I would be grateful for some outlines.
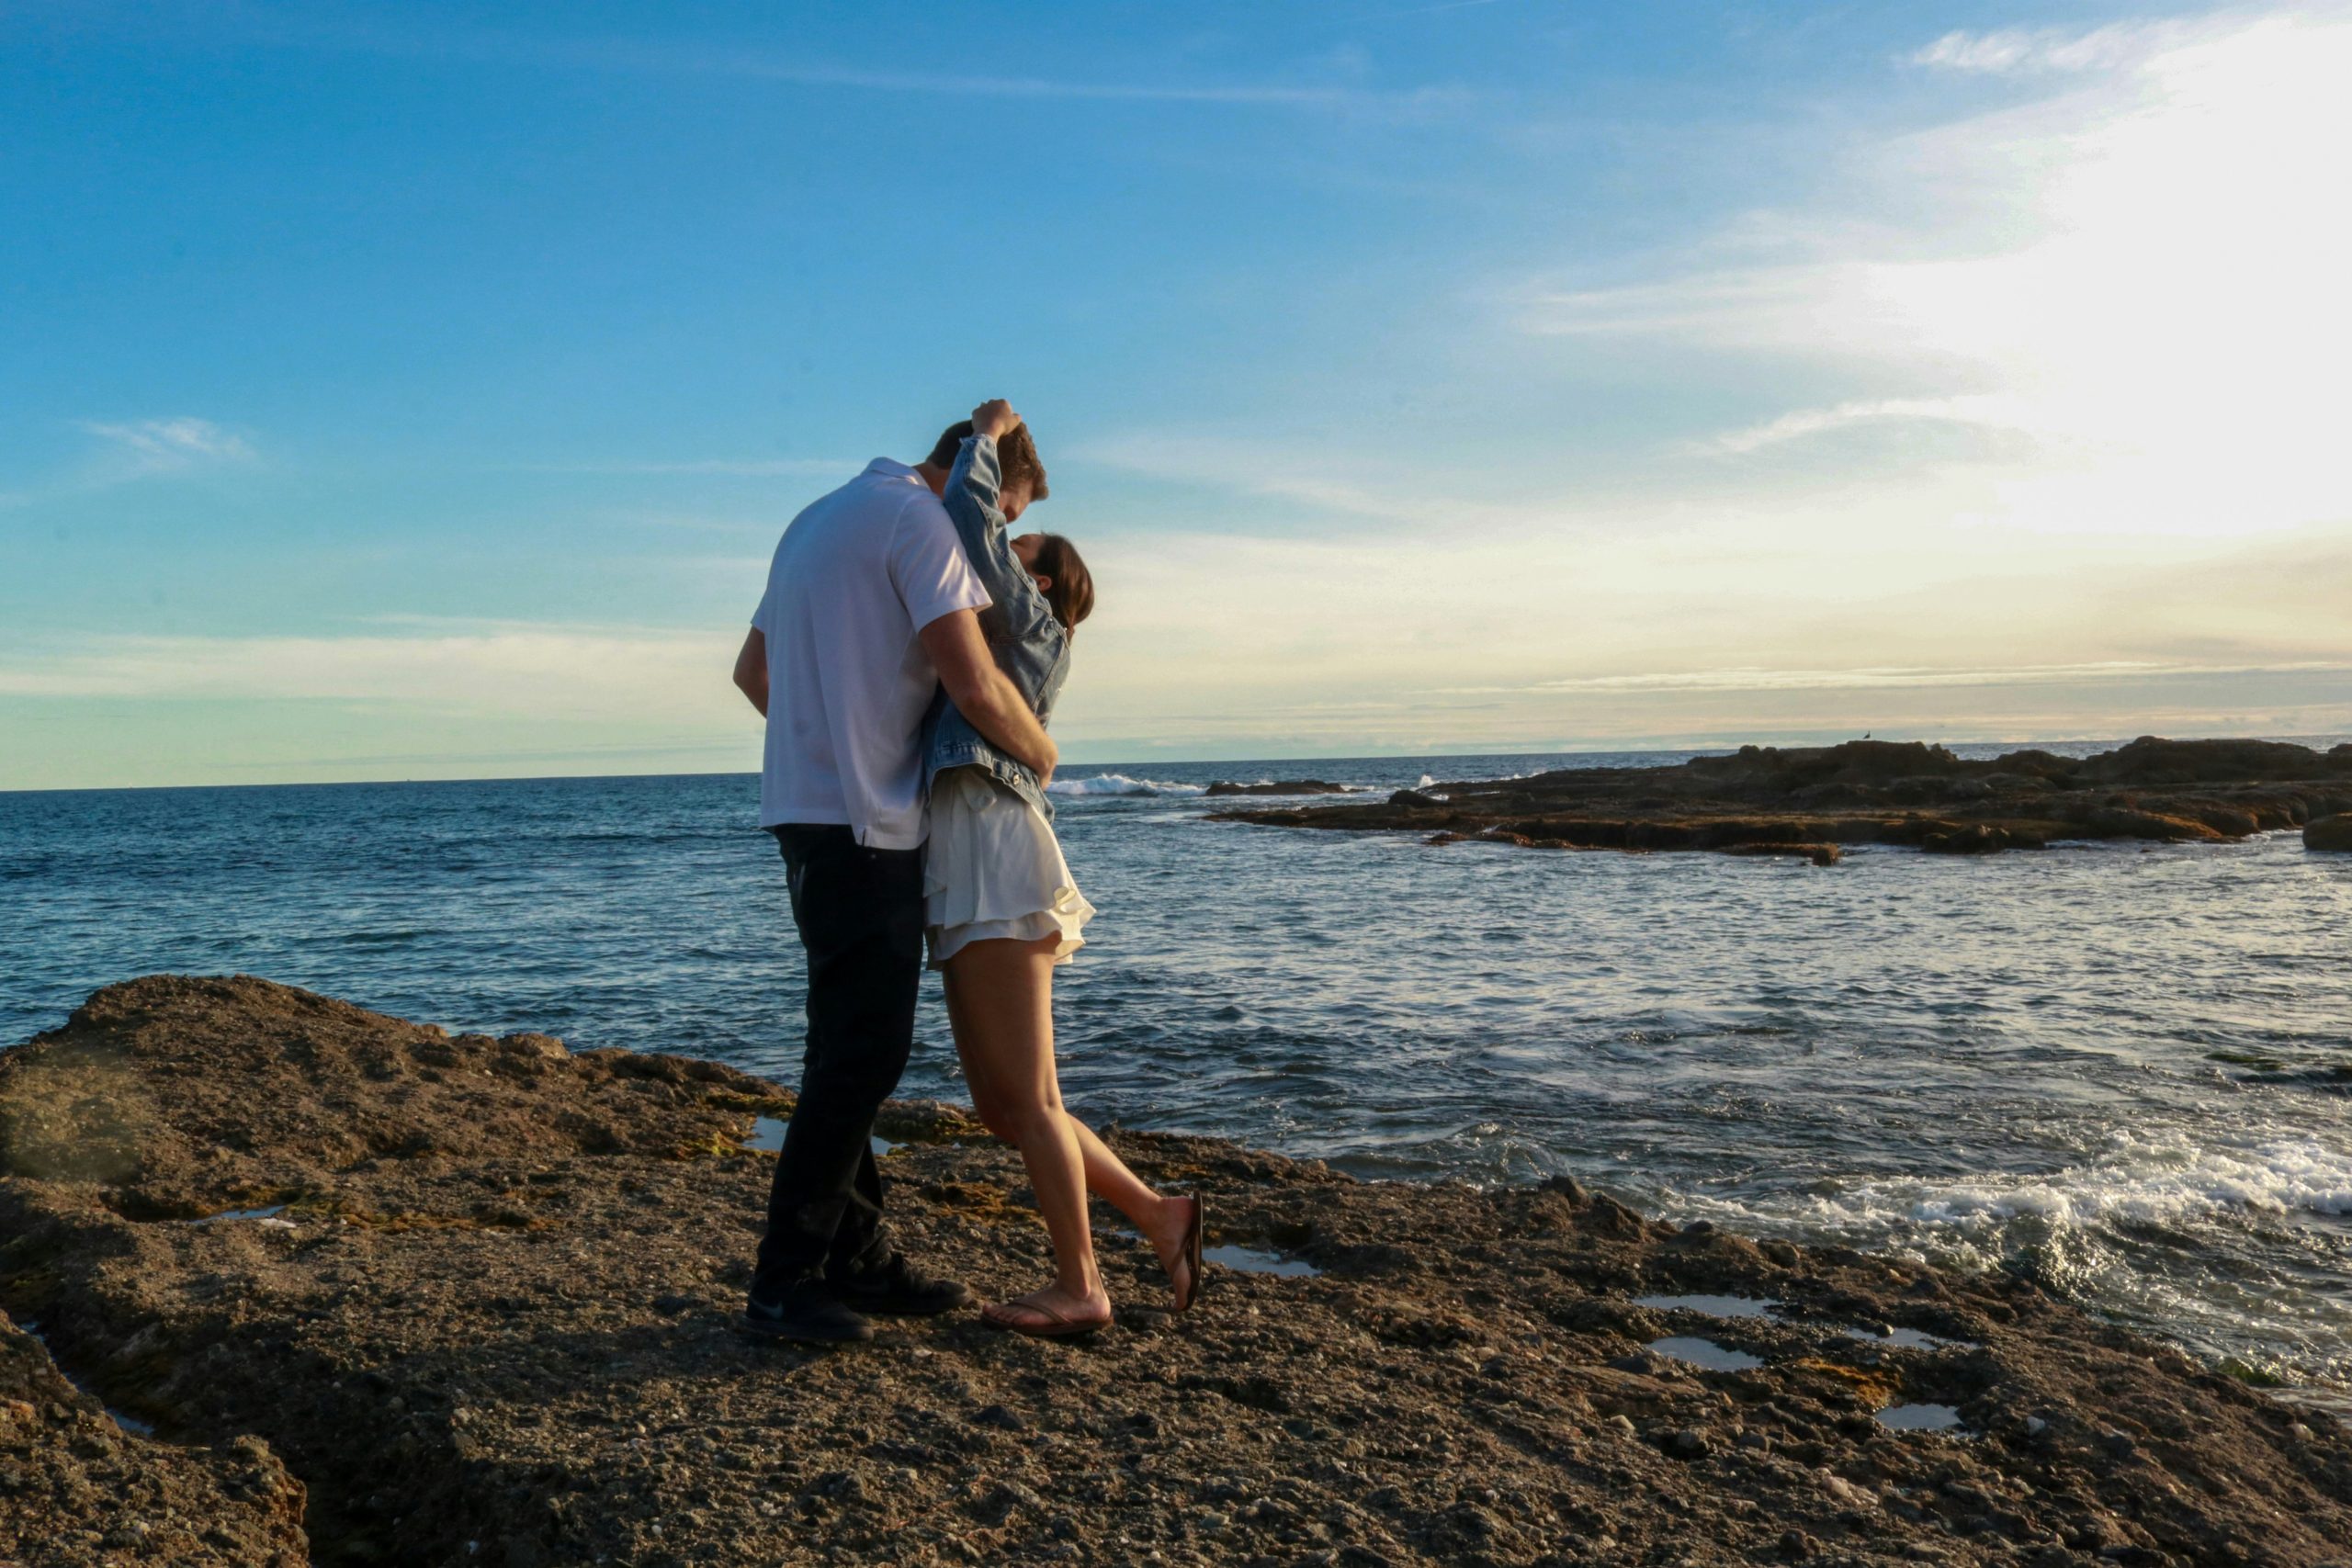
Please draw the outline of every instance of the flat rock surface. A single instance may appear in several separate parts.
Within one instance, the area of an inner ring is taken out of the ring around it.
[[[1216,814],[1227,819],[1278,826],[1426,832],[1433,844],[1476,840],[1541,848],[1713,851],[1792,855],[1834,864],[1838,844],[1890,843],[1950,853],[1985,853],[2078,840],[2228,840],[2352,811],[2352,744],[2324,753],[2301,745],[2257,740],[2170,740],[2144,737],[2115,750],[2076,760],[2029,749],[1986,761],[1964,761],[1940,747],[1866,740],[1817,749],[1748,748],[1670,767],[1563,770],[1515,780],[1458,782],[1397,792],[1385,802],[1317,807],[1230,809]]]
[[[1264,1248],[1320,1270],[1294,1278],[1215,1268],[1199,1306],[1170,1318],[1155,1259],[1101,1219],[1105,1270],[1123,1318],[1091,1342],[1043,1344],[990,1332],[971,1314],[885,1326],[876,1344],[826,1354],[749,1342],[733,1326],[771,1167],[740,1141],[789,1097],[732,1069],[668,1056],[571,1053],[545,1036],[455,1036],[259,980],[156,977],[102,990],[63,1028],[0,1055],[0,1297],[91,1390],[181,1448],[122,1442],[119,1459],[77,1461],[94,1407],[43,1394],[77,1414],[11,1426],[7,1476],[84,1473],[81,1490],[43,1482],[42,1534],[107,1532],[173,1475],[266,1487],[270,1453],[305,1487],[313,1562],[393,1564],[1112,1562],[1206,1564],[1902,1562],[2322,1564],[2352,1562],[2352,1441],[2342,1429],[2083,1314],[2028,1283],[1657,1224],[1569,1182],[1531,1190],[1372,1183],[1213,1140],[1113,1134],[1149,1179],[1207,1195],[1214,1244]],[[1048,1256],[1015,1159],[950,1107],[896,1105],[884,1122],[893,1216],[911,1254],[992,1295],[1040,1283]],[[1880,1417],[1893,1406],[1948,1406],[1952,1430],[1894,1430]],[[1644,1305],[1641,1297],[1693,1293],[1779,1303],[1757,1316],[1722,1302]],[[294,1548],[259,1533],[247,1562]]]

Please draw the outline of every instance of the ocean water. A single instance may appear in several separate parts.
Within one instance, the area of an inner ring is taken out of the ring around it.
[[[1058,992],[1066,1093],[1093,1122],[1227,1134],[1372,1176],[1519,1182],[1565,1171],[1666,1216],[2029,1271],[2098,1311],[2352,1411],[2352,857],[2309,855],[2291,834],[2226,846],[2085,845],[1975,860],[1863,846],[1838,867],[1695,854],[1556,853],[1210,822],[1199,792],[1211,779],[1317,776],[1374,788],[1538,771],[1562,758],[1456,757],[1076,769],[1055,786],[1068,858],[1100,914]],[[254,973],[458,1030],[545,1029],[572,1042],[713,1056],[789,1080],[797,1073],[801,977],[776,852],[755,826],[756,782],[748,775],[0,795],[0,1041],[54,1026],[95,987],[145,972]],[[962,1097],[933,984],[906,1092]]]

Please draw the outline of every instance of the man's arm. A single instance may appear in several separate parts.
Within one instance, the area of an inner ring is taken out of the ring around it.
[[[922,628],[920,637],[952,702],[982,737],[1036,773],[1041,784],[1049,783],[1058,760],[1058,750],[1017,688],[995,664],[979,626],[977,611],[961,609],[935,619]]]
[[[759,627],[753,626],[749,631],[738,657],[733,672],[733,682],[763,717],[768,712],[769,681],[764,635]]]

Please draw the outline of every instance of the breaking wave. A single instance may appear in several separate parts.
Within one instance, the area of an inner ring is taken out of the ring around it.
[[[1046,786],[1048,795],[1064,797],[1109,796],[1198,796],[1205,794],[1205,786],[1135,778],[1125,774],[1112,773],[1074,779],[1058,779]]]

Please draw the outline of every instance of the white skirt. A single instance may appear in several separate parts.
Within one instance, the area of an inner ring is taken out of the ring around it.
[[[982,939],[1057,940],[1056,964],[1067,964],[1084,942],[1081,929],[1096,911],[1077,889],[1050,824],[1035,807],[977,767],[959,767],[941,773],[933,783],[925,866],[925,922],[932,968],[939,968],[965,945]]]

